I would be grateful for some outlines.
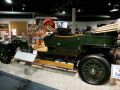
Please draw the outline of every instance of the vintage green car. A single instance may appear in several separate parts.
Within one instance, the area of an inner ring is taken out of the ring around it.
[[[79,75],[84,82],[95,85],[104,83],[104,82],[108,80],[110,76],[110,68],[112,63],[115,63],[115,57],[111,51],[112,48],[116,48],[117,47],[116,43],[118,34],[117,35],[117,31],[114,30],[109,32],[96,33],[92,32],[87,32],[83,34],[70,34],[69,32],[65,32],[68,30],[66,29],[59,28],[56,33],[51,34],[48,36],[44,37],[44,41],[45,45],[48,49],[48,51],[46,52],[42,52],[38,53],[41,59],[46,60],[54,61],[58,60],[61,62],[72,63],[74,64],[74,68],[77,68],[79,73]],[[0,52],[0,58],[3,63],[9,63],[14,55],[15,54],[15,50],[18,46],[19,47],[23,48],[24,45],[28,45],[26,44],[20,40],[13,40],[9,45],[5,46],[7,45],[0,44],[0,48],[2,49]],[[11,46],[9,49],[7,46]],[[13,54],[11,53],[10,55],[10,52],[13,52]],[[5,47],[7,47],[7,48],[3,48]]]
[[[74,63],[75,67],[76,69],[77,67],[80,76],[82,80],[90,84],[100,84],[104,82],[109,79],[110,73],[110,67],[112,63],[115,63],[115,59],[112,53],[110,53],[111,49],[115,47],[116,43],[117,36],[117,32],[115,31],[111,32],[103,33],[89,33],[72,35],[66,34],[67,35],[62,35],[58,32],[59,33],[53,33],[55,34],[45,37],[44,40],[45,44],[48,48],[48,52],[43,52],[43,59],[48,56],[54,58],[51,60],[55,60],[59,58],[59,60],[67,62],[71,62]]]

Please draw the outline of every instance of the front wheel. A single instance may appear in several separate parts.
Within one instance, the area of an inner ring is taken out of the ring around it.
[[[2,45],[0,48],[1,48],[0,53],[0,59],[2,63],[8,64],[12,61],[11,60],[13,57],[15,53],[15,50],[13,46],[11,45],[13,44],[5,44],[7,45]]]
[[[108,80],[110,75],[110,65],[106,59],[105,58],[98,55],[88,55],[84,57],[83,57],[80,62],[78,68],[79,75],[83,81],[85,81],[87,83],[95,85],[101,84]]]
[[[10,60],[14,57],[11,55],[11,51],[10,50],[2,49],[1,52],[0,56],[1,58],[1,62],[5,64],[8,64],[12,61]]]

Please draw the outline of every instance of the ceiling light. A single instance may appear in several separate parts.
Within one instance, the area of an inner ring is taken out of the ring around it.
[[[118,7],[120,6],[117,4],[113,6]]]
[[[111,6],[111,3],[108,3],[108,6]]]
[[[13,15],[17,14],[15,15],[20,14],[24,14],[22,15],[27,14],[32,14],[34,12],[22,12],[10,11],[0,11],[0,14],[15,14]]]
[[[115,8],[111,10],[109,11],[111,12],[116,12],[120,10]]]
[[[25,9],[26,4],[22,4],[23,8],[22,6],[22,10],[26,10]]]
[[[78,9],[78,13],[79,12],[82,10]]]
[[[22,9],[23,10],[25,10],[24,6]]]
[[[12,0],[5,0],[7,3],[12,4]]]
[[[98,15],[98,17],[103,18],[108,18],[109,20],[110,16],[106,15]]]
[[[27,4],[23,4],[23,7],[27,6],[25,5]]]
[[[57,11],[57,13],[60,13],[60,11]]]
[[[62,14],[65,14],[67,12],[63,11],[62,10]]]
[[[118,7],[117,9],[116,6],[113,6],[115,7],[111,10],[109,11],[111,12],[115,12],[119,11]]]

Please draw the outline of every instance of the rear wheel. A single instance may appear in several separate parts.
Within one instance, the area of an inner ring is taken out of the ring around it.
[[[83,57],[80,62],[78,67],[78,71],[81,78],[81,79],[87,83],[95,85],[104,83],[105,81],[109,79],[110,73],[110,65],[105,58],[102,57],[98,55],[88,55],[84,57]]]

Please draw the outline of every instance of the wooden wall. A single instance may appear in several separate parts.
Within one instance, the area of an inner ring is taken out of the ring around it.
[[[15,29],[16,29],[17,33],[17,35],[22,35],[20,34],[25,33],[26,37],[27,35],[27,22],[25,21],[14,21],[10,22],[10,30]]]

